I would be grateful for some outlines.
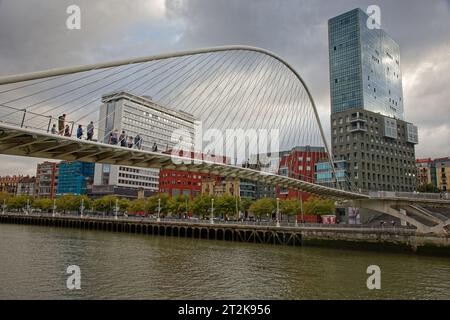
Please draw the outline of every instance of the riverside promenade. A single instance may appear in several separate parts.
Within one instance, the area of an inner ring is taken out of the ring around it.
[[[230,222],[216,221],[212,223],[208,220],[189,220],[163,219],[159,221],[150,218],[85,216],[40,214],[7,213],[0,215],[0,223],[54,227],[97,231],[184,238],[240,242],[289,246],[320,245],[337,247],[372,248],[392,248],[415,252],[421,252],[436,251],[450,254],[450,236],[439,236],[431,234],[420,234],[415,229],[406,227],[371,227],[348,225],[306,225],[282,224],[278,226],[272,223],[242,222]]]

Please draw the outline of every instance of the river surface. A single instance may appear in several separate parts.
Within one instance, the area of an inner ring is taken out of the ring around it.
[[[0,224],[0,299],[291,299],[450,299],[450,261],[449,257],[419,256],[411,254],[333,249],[328,248],[275,246],[214,241],[88,231],[32,226]],[[369,276],[366,272],[369,265],[378,265],[381,270],[381,290],[368,290],[366,283]],[[71,290],[67,289],[67,268],[72,265],[80,266],[81,274],[81,290]]]

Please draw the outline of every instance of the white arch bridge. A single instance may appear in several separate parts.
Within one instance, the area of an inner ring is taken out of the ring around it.
[[[435,215],[420,209],[420,205],[450,208],[450,200],[389,196],[374,196],[316,184],[302,173],[289,177],[255,170],[236,164],[232,165],[205,160],[195,160],[152,151],[145,143],[141,149],[127,148],[110,144],[108,138],[116,129],[125,130],[130,134],[144,136],[143,141],[163,146],[168,141],[153,133],[155,124],[140,132],[137,127],[141,116],[118,128],[105,126],[111,114],[103,116],[99,111],[103,96],[116,97],[125,92],[153,101],[157,108],[167,108],[175,112],[181,111],[202,122],[205,128],[221,130],[232,129],[276,129],[280,131],[279,149],[289,150],[296,146],[312,146],[321,147],[328,160],[332,159],[311,93],[298,72],[279,56],[262,49],[243,46],[230,46],[195,50],[77,67],[58,69],[0,78],[0,154],[74,161],[81,161],[146,168],[172,169],[212,174],[256,181],[271,185],[295,189],[342,202],[346,205],[375,210],[398,218],[417,228],[418,233],[447,233],[450,225],[450,217]],[[72,137],[78,125],[84,128],[92,121],[96,128],[94,141]],[[64,124],[68,126],[63,135],[53,133],[51,127],[58,124],[58,114],[67,114]],[[176,125],[171,128],[165,127],[166,131],[178,129]],[[249,145],[237,146],[247,150]]]

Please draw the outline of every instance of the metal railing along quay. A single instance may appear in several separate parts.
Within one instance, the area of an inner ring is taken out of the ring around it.
[[[22,217],[60,218],[86,220],[127,222],[136,223],[152,223],[171,224],[202,225],[209,226],[213,225],[234,227],[232,226],[265,227],[277,228],[277,221],[226,221],[221,219],[215,218],[213,223],[208,219],[200,219],[166,218],[146,217],[128,216],[118,215],[120,216],[110,215],[86,214],[82,216],[80,214],[42,213],[34,212],[30,213],[16,212],[8,212],[2,215]],[[319,224],[295,222],[279,222],[279,228],[288,229],[313,229],[346,230],[382,232],[394,232],[415,231],[414,227],[387,224],[379,226],[375,225],[355,224],[347,224],[343,223],[335,224]]]

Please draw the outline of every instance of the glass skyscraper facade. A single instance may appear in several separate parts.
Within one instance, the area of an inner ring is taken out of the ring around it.
[[[73,162],[61,162],[59,165],[59,171],[57,191],[57,195],[71,194],[78,195],[82,195],[87,194],[87,184],[93,182],[95,163],[88,163],[77,161]]]
[[[400,64],[400,50],[397,43],[381,29],[372,29],[368,27],[369,16],[360,9],[355,9],[329,20],[329,39],[330,79],[332,113],[344,112],[356,108],[362,108],[369,111],[402,120],[404,116],[402,85],[402,78]]]
[[[374,28],[371,18],[360,9],[354,9],[329,20],[329,39],[331,118],[331,136],[333,159],[345,168],[345,176],[340,172],[342,178],[348,179],[348,187],[357,190],[384,191],[413,191],[415,187],[415,146],[418,142],[418,131],[416,126],[404,121],[404,109],[402,89],[402,76],[400,66],[400,50],[397,43],[381,29]],[[326,182],[332,172],[327,172],[327,168],[317,168],[323,171],[317,178],[322,182]]]

